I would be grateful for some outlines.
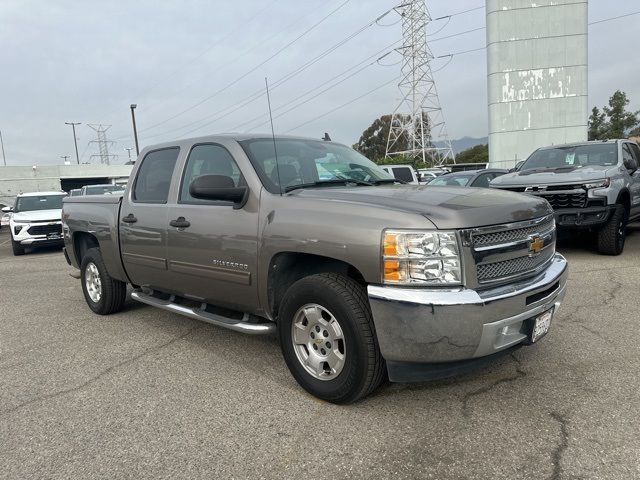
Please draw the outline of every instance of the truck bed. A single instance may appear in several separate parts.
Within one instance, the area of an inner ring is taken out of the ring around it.
[[[128,280],[121,261],[119,239],[119,219],[122,195],[92,195],[86,196],[68,197],[64,199],[62,212],[63,230],[67,255],[73,267],[80,268],[81,251],[99,245],[106,268],[112,277],[124,281]]]

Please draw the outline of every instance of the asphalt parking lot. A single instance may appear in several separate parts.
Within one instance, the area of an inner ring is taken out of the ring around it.
[[[640,479],[640,359],[638,343],[640,275],[640,228],[632,228],[624,255],[606,258],[573,244],[560,245],[571,266],[568,296],[546,339],[534,346],[523,348],[478,372],[445,381],[407,385],[388,385],[358,404],[340,407],[316,400],[298,387],[283,363],[276,338],[246,336],[128,301],[125,311],[109,317],[94,316],[85,305],[78,280],[73,279],[59,249],[38,251],[19,258],[12,256],[6,227],[0,235],[0,478],[353,478],[516,479]]]

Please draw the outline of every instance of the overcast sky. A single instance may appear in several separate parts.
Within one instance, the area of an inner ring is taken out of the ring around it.
[[[280,86],[278,81],[359,30],[395,4],[388,0],[242,0],[235,2],[212,0],[153,1],[1,0],[0,5],[0,123],[8,164],[41,164],[62,163],[61,155],[75,156],[71,128],[63,122],[83,122],[77,129],[78,147],[83,161],[90,161],[97,148],[87,143],[96,136],[87,123],[112,125],[107,136],[116,141],[112,149],[121,164],[128,160],[125,148],[133,146],[129,105],[135,103],[141,146],[182,137],[235,130],[243,131],[266,120],[267,103],[264,96],[237,108],[263,87],[266,75],[272,85],[275,131],[320,137],[327,130],[334,139],[351,145],[378,115],[392,112],[400,97],[392,80],[400,74],[399,56],[391,53],[378,63],[373,61],[402,34],[396,13],[391,13]],[[634,16],[589,27],[589,105],[603,105],[616,88],[628,92],[634,109],[640,109],[640,71],[637,48],[640,31],[640,16]],[[450,138],[487,135],[486,55],[484,50],[432,62]],[[487,40],[484,29],[446,39],[440,38],[485,26],[484,8],[430,24],[431,48],[436,56],[482,47]],[[588,20],[593,21],[637,10],[636,0],[590,0]],[[431,0],[427,2],[433,18],[483,6],[483,0]],[[305,123],[386,83],[381,89],[316,121]],[[277,55],[273,55],[337,8],[335,13]],[[300,102],[315,95],[314,99],[285,114],[296,102],[283,106],[300,96]],[[375,62],[324,93],[318,92],[371,63]],[[267,123],[253,131],[269,131]],[[327,84],[306,96],[301,96],[322,84]]]

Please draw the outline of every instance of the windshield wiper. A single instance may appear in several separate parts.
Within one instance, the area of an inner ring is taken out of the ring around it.
[[[360,180],[343,178],[333,178],[335,179],[323,180],[314,182],[292,185],[285,187],[284,191],[288,193],[289,192],[296,189],[309,188],[313,188],[325,186],[330,185],[343,185],[354,184],[356,185],[371,186],[375,184],[368,182]]]

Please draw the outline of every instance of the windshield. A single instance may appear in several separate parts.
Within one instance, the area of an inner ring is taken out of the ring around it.
[[[601,144],[588,144],[582,145],[542,149],[535,152],[526,160],[519,169],[519,171],[538,169],[577,168],[587,166],[613,166],[617,164],[617,144],[613,143],[603,143]]]
[[[474,175],[443,175],[436,178],[429,182],[428,185],[441,186],[467,186],[473,176]]]
[[[273,193],[280,193],[297,185],[310,184],[327,181],[329,185],[335,185],[331,181],[343,179],[359,182],[375,182],[381,180],[394,180],[391,176],[380,167],[354,150],[343,145],[321,141],[297,139],[276,139],[277,159],[277,169],[275,160],[273,138],[247,140],[239,142],[249,157],[251,161],[267,190]]]
[[[122,189],[118,186],[114,185],[95,185],[93,186],[86,186],[86,195],[99,195],[103,194],[118,191]]]
[[[63,195],[45,195],[41,196],[37,196],[19,197],[16,201],[16,205],[14,209],[16,213],[20,212],[41,210],[58,209],[62,208]]]

